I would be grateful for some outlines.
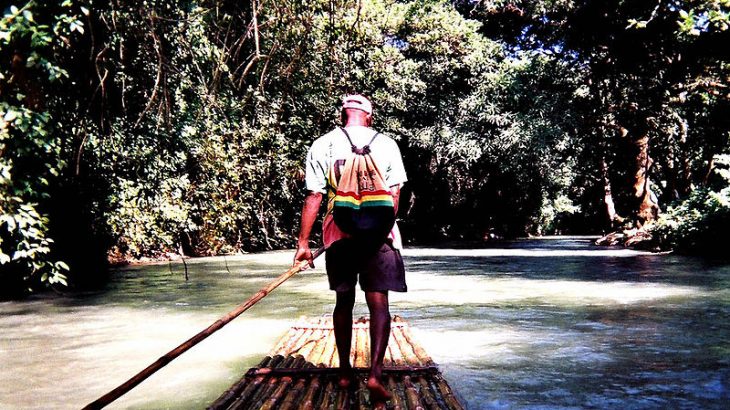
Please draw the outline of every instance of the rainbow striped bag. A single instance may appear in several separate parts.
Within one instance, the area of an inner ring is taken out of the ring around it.
[[[375,240],[384,240],[393,228],[395,221],[395,211],[393,198],[382,174],[370,154],[370,146],[379,134],[377,132],[368,144],[361,148],[356,148],[345,129],[341,128],[352,148],[352,155],[346,159],[338,184],[333,203],[332,213],[335,224],[344,232],[356,238]]]

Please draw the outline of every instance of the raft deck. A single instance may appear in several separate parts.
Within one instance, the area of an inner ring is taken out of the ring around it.
[[[209,409],[366,409],[373,407],[365,384],[369,369],[369,321],[362,317],[354,323],[350,360],[354,368],[357,381],[347,389],[340,388],[336,380],[339,363],[331,320],[322,318],[311,321],[299,320],[278,342],[267,357],[262,360],[258,366],[251,369],[236,383],[211,405]],[[395,316],[392,321],[390,338],[384,361],[384,382],[394,397],[385,405],[390,409],[464,409],[436,365],[420,345],[415,342],[408,325],[402,318]]]

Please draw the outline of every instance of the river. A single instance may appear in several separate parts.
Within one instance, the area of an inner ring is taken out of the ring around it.
[[[562,237],[520,240],[485,249],[407,248],[405,253],[409,293],[391,293],[392,313],[402,316],[412,325],[414,334],[438,364],[468,409],[563,409],[596,408],[663,409],[668,408],[699,409],[726,408],[730,399],[730,265],[695,258],[653,254],[591,246],[590,238]],[[288,268],[294,252],[278,252],[188,260],[188,281],[181,262],[126,267],[115,271],[105,292],[77,297],[36,296],[26,301],[0,303],[0,409],[72,409],[82,407],[121,383],[220,317]],[[334,298],[328,290],[320,259],[317,268],[300,273],[219,332],[202,342],[114,403],[109,408],[150,409],[188,409],[205,407],[266,354],[276,341],[300,316],[317,317],[331,312]],[[355,316],[367,315],[364,299],[359,293]]]

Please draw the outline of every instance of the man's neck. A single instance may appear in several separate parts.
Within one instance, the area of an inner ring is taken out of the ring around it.
[[[363,119],[355,118],[356,119],[352,119],[348,120],[344,127],[348,127],[359,126],[368,127],[367,121]]]

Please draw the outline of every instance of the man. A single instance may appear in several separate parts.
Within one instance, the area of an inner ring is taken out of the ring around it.
[[[313,268],[312,254],[309,245],[309,239],[312,227],[317,217],[323,195],[328,194],[328,207],[323,223],[323,238],[326,251],[326,266],[330,288],[336,292],[336,303],[333,315],[333,322],[340,367],[339,385],[345,389],[352,381],[353,374],[350,359],[352,328],[352,314],[358,277],[370,312],[371,368],[367,382],[372,402],[381,404],[392,397],[381,381],[383,361],[389,338],[391,321],[389,310],[388,290],[406,292],[405,274],[399,250],[402,246],[397,225],[393,224],[390,234],[377,243],[360,240],[345,233],[335,224],[332,215],[332,203],[346,158],[351,155],[354,144],[358,149],[370,143],[370,154],[383,176],[393,198],[394,207],[397,212],[400,187],[407,180],[399,148],[395,142],[384,134],[373,138],[377,133],[370,128],[372,121],[372,105],[365,97],[358,95],[345,96],[342,102],[341,119],[345,130],[338,128],[315,140],[308,153],[306,164],[306,186],[309,192],[303,206],[300,231],[294,262],[307,260]]]

